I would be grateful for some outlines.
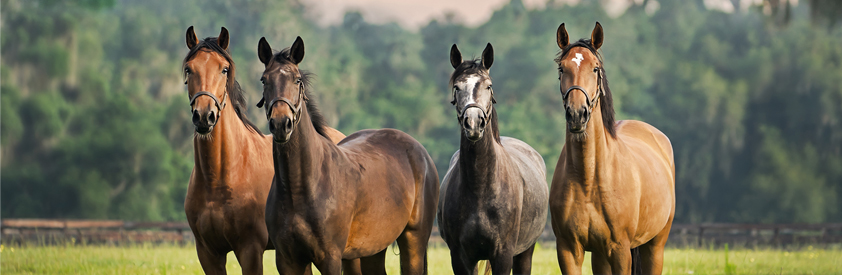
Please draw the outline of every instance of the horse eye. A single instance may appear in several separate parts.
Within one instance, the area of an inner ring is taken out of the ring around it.
[[[561,67],[558,68],[559,74],[562,74],[563,72],[563,68]]]
[[[222,72],[223,74],[227,74],[229,72],[229,68],[227,67],[225,67]]]
[[[264,86],[265,84],[265,77],[261,77],[260,80],[260,81]]]
[[[594,73],[598,73],[599,69],[597,66],[595,69],[594,67]]]
[[[492,85],[490,85],[486,88],[490,90],[491,88],[492,90]]]

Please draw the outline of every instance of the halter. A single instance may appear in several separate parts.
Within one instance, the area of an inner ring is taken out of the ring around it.
[[[297,125],[300,120],[301,112],[300,112],[303,102],[309,100],[306,96],[304,92],[303,82],[299,84],[299,93],[298,104],[294,105],[287,99],[282,97],[278,97],[271,100],[267,106],[266,104],[266,114],[267,120],[270,118],[273,106],[279,102],[283,102],[289,106],[293,114],[293,127],[297,126]],[[257,105],[258,108],[262,108],[264,106],[265,98],[262,98]]]
[[[461,123],[464,119],[464,115],[466,111],[470,108],[478,108],[483,112],[483,116],[487,118],[485,119],[490,119],[491,110],[496,102],[494,95],[493,89],[491,89],[491,102],[487,110],[484,109],[476,103],[470,103],[463,107],[461,111],[457,110],[457,120]],[[451,102],[455,107],[456,101],[456,92],[454,89],[453,95],[453,99]]]
[[[572,90],[579,90],[585,95],[588,109],[592,111],[596,104],[596,103],[600,96],[604,94],[601,83],[602,81],[602,70],[601,67],[598,71],[598,84],[597,82],[598,89],[598,93],[592,100],[589,96],[587,92],[584,87],[576,85],[570,86],[563,94],[563,102],[567,102],[569,95]]]
[[[215,105],[219,111],[217,115],[217,122],[221,115],[222,111],[227,104],[223,101],[227,98],[227,89],[224,94],[222,102],[222,106],[220,106],[220,100],[213,94],[209,92],[203,91],[198,92],[191,97],[190,98],[190,105],[192,108],[194,104],[198,97],[203,96],[208,96],[214,101]]]

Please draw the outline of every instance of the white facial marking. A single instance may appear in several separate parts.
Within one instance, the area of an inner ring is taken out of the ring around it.
[[[577,64],[577,68],[581,67],[580,66],[580,64],[583,59],[583,55],[580,53],[576,53],[574,58],[572,59],[571,60],[575,62]]]
[[[473,97],[473,91],[478,82],[481,78],[479,76],[475,75],[470,75],[472,76],[467,77],[465,82],[466,84],[465,90],[467,93],[467,98],[468,104],[473,103],[475,103],[475,99]]]

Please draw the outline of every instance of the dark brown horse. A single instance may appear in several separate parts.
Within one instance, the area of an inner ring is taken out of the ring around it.
[[[228,31],[223,27],[219,36],[199,40],[191,27],[187,31],[186,42],[190,50],[183,62],[184,77],[187,87],[196,134],[194,138],[194,169],[191,176],[185,202],[187,220],[196,239],[196,247],[200,263],[206,274],[225,274],[226,254],[234,250],[244,274],[263,274],[263,252],[269,244],[264,215],[265,204],[271,185],[273,171],[271,153],[271,136],[263,135],[247,118],[245,97],[235,78],[235,65],[228,51],[229,39]],[[337,142],[345,136],[330,127],[323,131],[330,133]]]
[[[497,115],[489,70],[493,60],[493,49],[490,42],[483,52],[481,61],[473,60],[464,61],[455,43],[451,48],[450,61],[455,70],[449,82],[453,89],[453,104],[456,108],[457,118],[462,128],[460,148],[452,157],[448,171],[442,183],[437,218],[441,235],[450,249],[454,274],[475,274],[477,261],[488,259],[493,274],[530,274],[534,247],[546,224],[547,217],[548,191],[546,180],[546,166],[540,154],[524,142],[510,137],[500,137],[498,128]]]
[[[363,130],[350,135],[337,146],[329,141],[317,125],[325,123],[305,89],[308,87],[308,75],[297,67],[304,57],[304,44],[299,36],[291,47],[275,54],[265,39],[261,39],[258,46],[258,54],[265,67],[262,79],[264,86],[263,98],[258,106],[265,106],[266,114],[274,139],[273,149],[275,176],[267,203],[266,218],[270,239],[275,246],[278,271],[282,274],[302,274],[311,261],[324,274],[340,274],[342,260],[360,258],[365,273],[385,274],[384,261],[387,246],[396,240],[400,250],[401,274],[426,274],[427,243],[432,229],[438,195],[438,176],[434,163],[424,147],[409,135],[395,129]]]
[[[559,67],[559,77],[567,123],[566,140],[555,171],[551,191],[551,204],[552,226],[557,239],[558,260],[563,274],[580,274],[585,251],[592,251],[592,263],[594,274],[631,274],[633,261],[643,274],[661,274],[664,250],[675,212],[675,174],[673,152],[669,139],[655,127],[641,121],[627,120],[615,122],[612,97],[601,58],[597,51],[603,43],[603,29],[597,22],[589,40],[583,39],[569,44],[569,37],[563,23],[558,29],[557,42],[562,51],[555,61]]]

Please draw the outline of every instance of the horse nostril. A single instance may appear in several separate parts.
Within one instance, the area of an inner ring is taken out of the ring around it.
[[[194,124],[199,123],[200,119],[200,117],[197,111],[195,110],[193,110],[192,113],[192,121]]]
[[[284,124],[285,130],[289,131],[290,130],[292,129],[292,120],[290,119],[286,119]]]
[[[484,128],[486,124],[486,119],[485,117],[481,117],[480,120],[480,128]]]
[[[274,132],[275,130],[275,123],[273,118],[270,118],[269,121],[269,128],[270,132]]]
[[[572,113],[570,109],[571,108],[567,108],[565,113],[565,117],[567,121],[571,121],[573,116],[572,117]]]
[[[215,113],[212,111],[210,112],[209,112],[208,116],[207,121],[212,124],[215,123],[216,119]]]
[[[469,122],[467,116],[466,119],[465,117],[462,124],[465,129],[470,130],[473,128],[472,126]]]

